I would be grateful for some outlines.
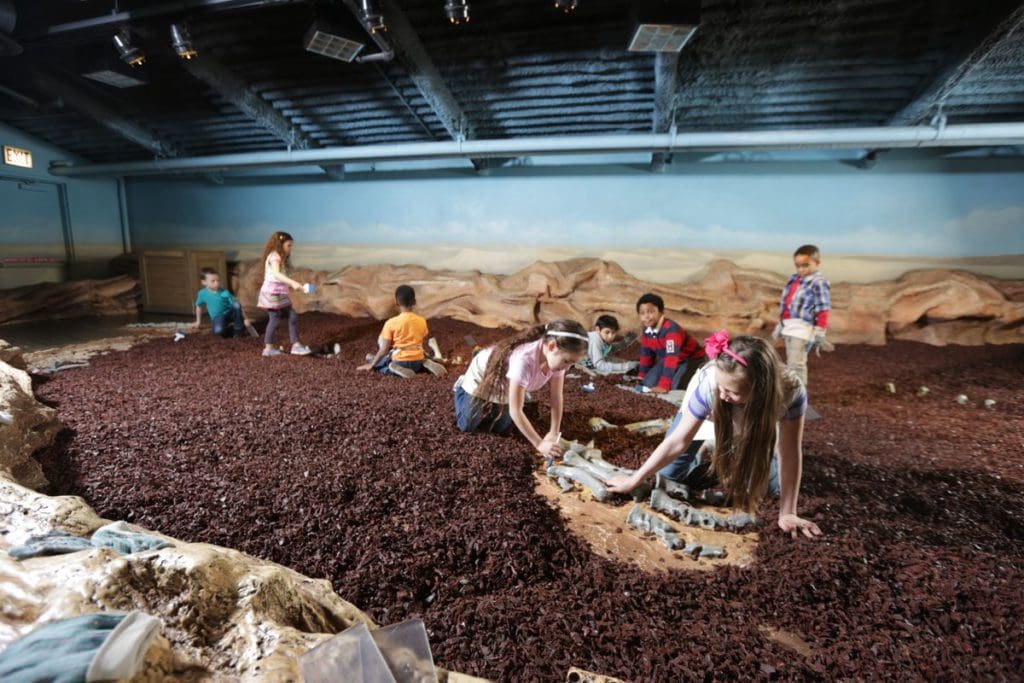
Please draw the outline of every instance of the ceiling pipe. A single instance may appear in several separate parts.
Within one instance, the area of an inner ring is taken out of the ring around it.
[[[106,27],[119,26],[135,22],[171,15],[190,13],[201,10],[219,11],[246,9],[290,4],[301,0],[182,0],[177,2],[169,2],[153,6],[121,11],[82,20],[53,25],[24,37],[24,39],[31,40],[41,39],[63,34]]]
[[[60,176],[162,175],[244,169],[348,163],[467,158],[629,153],[672,153],[676,151],[772,150],[947,147],[968,147],[1024,144],[1024,123],[996,124],[967,124],[941,127],[878,127],[810,130],[684,133],[581,136],[552,136],[503,139],[388,144],[285,151],[274,151],[133,162],[77,165],[59,162],[51,162],[50,173]]]
[[[386,30],[376,30],[367,23],[363,17],[361,9],[355,0],[340,0],[356,18],[359,23],[374,42],[378,48],[378,52],[368,54],[357,57],[356,61],[360,63],[385,62],[390,62],[394,57],[394,49],[384,35]]]

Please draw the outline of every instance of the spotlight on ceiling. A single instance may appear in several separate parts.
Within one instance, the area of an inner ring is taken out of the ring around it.
[[[377,0],[360,0],[360,15],[366,26],[371,33],[375,33],[379,31],[385,31],[387,28]]]
[[[170,24],[170,31],[172,47],[180,58],[188,60],[198,56],[198,52],[195,48],[192,42],[191,37],[186,27],[178,24]]]
[[[468,23],[470,20],[469,0],[447,0],[444,9],[446,16],[451,24],[457,24]]]
[[[679,52],[697,30],[700,18],[700,4],[698,0],[636,0],[633,5],[632,14],[634,31],[627,50],[638,52]]]
[[[333,25],[317,20],[310,26],[305,35],[304,46],[306,50],[327,57],[351,63],[365,46],[362,42],[356,40],[353,34]]]
[[[572,13],[578,7],[578,0],[554,0],[554,7],[566,14]]]
[[[142,49],[132,44],[132,38],[128,28],[122,28],[113,38],[113,42],[122,60],[130,66],[135,67],[141,66],[145,61],[146,57]]]

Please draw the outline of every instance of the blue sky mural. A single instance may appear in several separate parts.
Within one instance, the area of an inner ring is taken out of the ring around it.
[[[261,242],[272,229],[287,229],[308,244],[431,244],[497,246],[671,247],[716,250],[787,250],[802,242],[818,242],[831,253],[960,257],[1024,253],[1024,170],[958,171],[955,164],[941,173],[928,163],[898,162],[883,170],[861,171],[835,164],[722,164],[705,172],[613,175],[453,178],[327,182],[216,184],[200,182],[144,180],[130,182],[129,197],[135,242],[161,245],[172,243],[221,244]]]

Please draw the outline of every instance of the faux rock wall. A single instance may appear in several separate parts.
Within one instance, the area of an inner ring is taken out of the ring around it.
[[[663,296],[670,316],[689,330],[708,332],[725,327],[735,333],[768,334],[777,322],[778,298],[786,279],[772,272],[743,268],[724,260],[714,261],[700,281],[666,286],[639,280],[614,263],[593,259],[575,259],[551,263],[539,262],[508,276],[484,274],[477,271],[434,271],[411,265],[351,266],[335,272],[292,270],[292,278],[317,283],[317,293],[292,295],[297,310],[329,312],[382,319],[394,314],[393,293],[398,284],[409,284],[416,287],[419,313],[431,318],[448,317],[490,327],[521,327],[560,317],[574,318],[589,327],[598,314],[614,313],[625,326],[636,327],[635,300],[647,290]],[[868,284],[837,283],[832,286],[833,311],[829,325],[832,342],[882,344],[888,339],[915,340],[937,345],[1007,343],[1024,341],[1024,281],[985,279],[962,271],[915,270],[894,281]],[[245,308],[255,314],[257,296],[263,275],[261,263],[247,260],[239,268],[239,296]]]
[[[34,397],[31,379],[26,371],[20,349],[0,340],[0,360],[0,374],[0,474],[33,488],[42,488],[47,482],[38,463],[32,456],[35,451],[51,443],[61,428],[55,410],[40,403]],[[16,367],[9,363],[17,363],[22,367]]]
[[[61,283],[46,283],[15,288],[0,291],[0,323],[16,321],[45,320],[96,315],[133,315],[139,311],[140,288],[137,277],[124,275],[102,280],[79,280]]]

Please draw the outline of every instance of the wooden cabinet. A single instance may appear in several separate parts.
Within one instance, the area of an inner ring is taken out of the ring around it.
[[[199,271],[205,267],[213,268],[220,274],[221,287],[227,287],[228,281],[224,251],[174,250],[144,250],[139,255],[139,265],[143,296],[142,308],[146,312],[193,314],[196,295],[201,286]]]

